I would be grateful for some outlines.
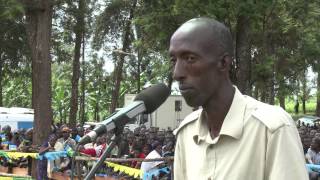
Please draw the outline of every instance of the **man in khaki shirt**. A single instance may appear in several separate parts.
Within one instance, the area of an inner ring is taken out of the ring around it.
[[[188,105],[203,108],[190,114],[175,131],[177,138],[174,165],[174,180],[283,180],[308,180],[307,169],[306,171],[302,147],[296,127],[290,116],[282,108],[262,103],[250,97],[242,95],[238,89],[230,82],[229,73],[233,55],[232,39],[229,30],[222,24],[212,19],[206,18],[197,18],[186,22],[175,32],[171,38],[169,51],[173,68],[173,78],[179,82],[179,88]]]

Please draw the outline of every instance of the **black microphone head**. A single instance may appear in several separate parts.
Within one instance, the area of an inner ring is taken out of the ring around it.
[[[134,101],[143,101],[145,105],[146,109],[145,113],[151,113],[157,109],[168,97],[170,94],[171,90],[164,84],[157,84],[149,87],[140,92],[135,98]]]

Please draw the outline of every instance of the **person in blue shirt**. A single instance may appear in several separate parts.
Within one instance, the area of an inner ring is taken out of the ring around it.
[[[10,134],[9,133],[11,134],[11,127],[8,125],[6,125],[2,127],[2,131],[0,135],[1,141],[2,139],[2,144],[6,143],[7,144],[6,142],[8,141],[6,138],[6,134]]]

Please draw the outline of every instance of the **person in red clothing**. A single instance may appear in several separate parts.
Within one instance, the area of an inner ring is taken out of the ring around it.
[[[81,154],[82,153],[88,155],[90,155],[92,157],[96,157],[96,150],[93,148],[89,148],[85,149],[84,146],[80,146],[79,150]]]

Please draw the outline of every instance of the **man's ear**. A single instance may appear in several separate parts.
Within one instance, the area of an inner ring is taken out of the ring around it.
[[[228,72],[230,71],[230,67],[232,63],[232,58],[227,54],[226,54],[222,56],[219,62],[219,67],[221,71],[225,71]]]

